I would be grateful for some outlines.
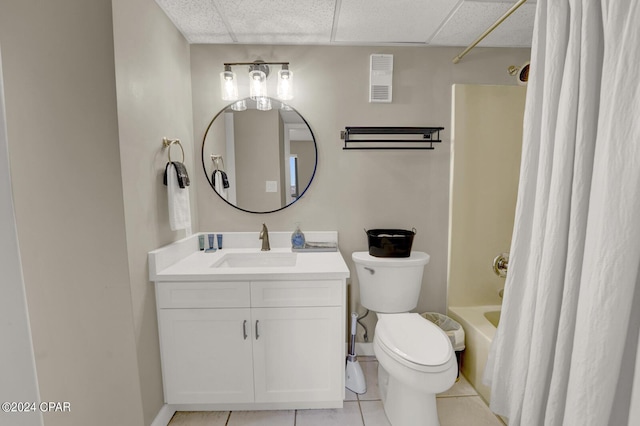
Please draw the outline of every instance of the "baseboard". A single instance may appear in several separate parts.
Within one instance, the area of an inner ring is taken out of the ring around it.
[[[364,343],[358,342],[356,342],[356,355],[367,356],[374,356],[373,345],[371,342]]]
[[[269,410],[326,409],[343,408],[344,401],[342,395],[338,399],[334,400],[298,402],[280,402],[258,403],[254,402],[242,403],[209,403],[187,404],[176,404],[172,405],[175,410],[180,412],[187,411],[261,411]]]
[[[176,411],[171,405],[164,404],[161,408],[153,421],[150,426],[167,426],[171,420]]]

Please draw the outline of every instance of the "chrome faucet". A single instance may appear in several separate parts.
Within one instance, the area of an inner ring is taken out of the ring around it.
[[[261,232],[260,233],[258,238],[262,240],[262,244],[261,251],[269,251],[270,247],[268,231],[266,224],[263,223]]]

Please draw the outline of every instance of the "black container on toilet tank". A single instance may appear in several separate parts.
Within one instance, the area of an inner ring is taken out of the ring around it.
[[[415,227],[411,230],[395,229],[377,229],[365,230],[368,238],[369,254],[376,257],[409,257],[411,253],[411,249],[414,236],[416,233]]]

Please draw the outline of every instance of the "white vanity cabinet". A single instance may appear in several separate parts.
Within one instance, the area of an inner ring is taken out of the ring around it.
[[[282,280],[210,282],[156,282],[160,341],[165,397],[167,404],[198,404],[199,409],[203,403],[209,409],[312,408],[341,406],[344,395],[345,299],[345,280]]]
[[[243,338],[242,326],[249,327],[250,309],[226,309],[163,309],[160,316],[161,348],[165,389],[165,398],[167,403],[253,402],[253,384],[253,366],[251,340]]]

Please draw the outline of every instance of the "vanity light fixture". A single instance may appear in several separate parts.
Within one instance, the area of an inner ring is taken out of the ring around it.
[[[293,98],[293,73],[289,68],[289,62],[266,62],[259,60],[252,62],[224,63],[224,71],[220,73],[221,91],[223,100],[234,101],[239,99],[237,74],[232,71],[232,66],[248,66],[249,72],[249,97],[266,107],[268,103],[261,98],[268,98],[267,86],[267,82],[270,72],[269,65],[280,65],[282,69],[277,72],[278,77],[277,86],[277,97],[282,100],[289,100]]]

